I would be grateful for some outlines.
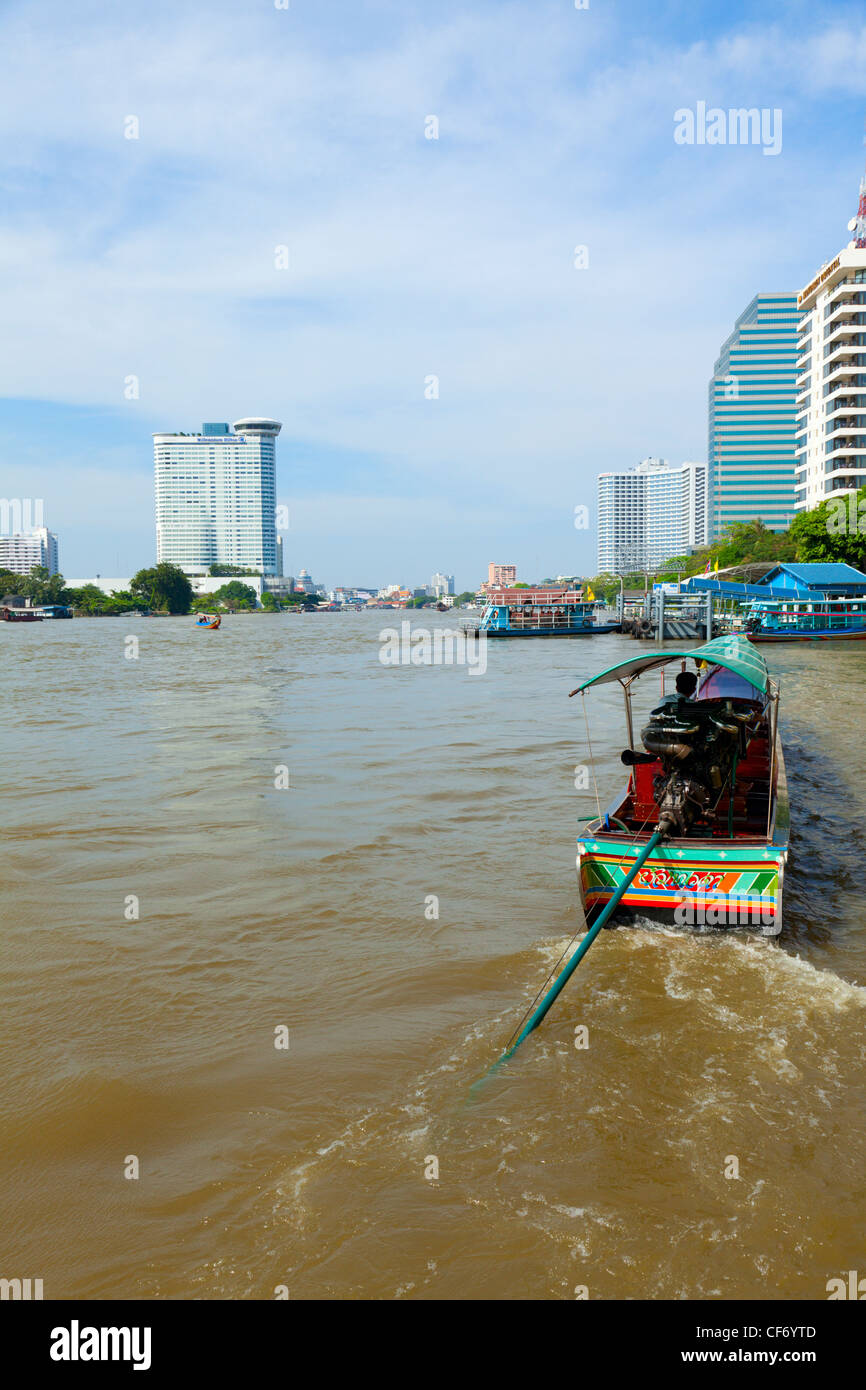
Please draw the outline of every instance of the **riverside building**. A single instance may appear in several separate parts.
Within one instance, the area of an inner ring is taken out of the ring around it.
[[[707,544],[709,532],[709,482],[707,465],[702,462],[685,462],[680,465],[669,465],[665,459],[649,457],[631,470],[601,473],[598,480],[598,572],[616,574],[655,569],[669,559],[686,553],[689,548]]]
[[[232,424],[204,423],[200,434],[164,433],[154,434],[157,562],[170,562],[190,574],[206,572],[213,563],[252,569],[263,575],[277,576],[282,568],[276,532],[275,442],[281,428],[280,421],[250,416]]]
[[[58,540],[56,535],[42,526],[26,532],[0,533],[0,569],[20,574],[28,574],[35,566],[44,566],[52,576],[59,571]]]
[[[711,527],[716,535],[733,522],[763,521],[770,529],[786,529],[795,511],[797,334],[798,312],[796,293],[778,292],[757,294],[736,320],[733,331],[722,346],[709,385],[709,426],[708,459],[712,472]]]
[[[846,495],[866,485],[866,177],[861,181],[858,214],[848,225],[854,237],[834,259],[823,266],[798,297],[800,316],[797,391],[798,449],[796,471],[796,509],[811,509],[830,497]]]

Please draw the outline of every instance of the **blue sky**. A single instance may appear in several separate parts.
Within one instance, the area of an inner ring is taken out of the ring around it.
[[[332,583],[424,583],[435,569],[455,573],[459,589],[477,584],[490,560],[516,563],[525,578],[595,569],[595,532],[574,530],[574,506],[595,507],[595,475],[657,453],[674,461],[706,458],[706,381],[733,320],[757,291],[798,289],[846,242],[864,161],[866,18],[854,4],[589,2],[457,3],[404,0],[292,0],[284,11],[272,3],[47,4],[0,4],[0,42],[6,58],[0,109],[0,260],[3,270],[0,496],[43,497],[66,576],[125,575],[154,560],[151,432],[258,414],[280,418],[278,498],[289,505],[288,569]],[[674,111],[697,104],[782,109],[784,142],[777,158],[753,146],[680,146],[673,141]],[[275,268],[274,247],[289,246],[289,270]],[[589,267],[574,269],[574,246],[588,246]],[[140,379],[139,400],[123,398],[128,375]],[[439,400],[424,399],[427,376],[439,377]],[[439,118],[439,140],[424,138],[428,115]],[[128,115],[139,119],[139,139],[123,138]]]

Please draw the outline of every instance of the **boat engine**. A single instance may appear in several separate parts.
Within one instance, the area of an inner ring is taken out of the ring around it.
[[[652,712],[649,722],[641,731],[641,739],[648,753],[640,754],[628,750],[621,756],[626,764],[661,760],[663,770],[653,778],[653,797],[659,808],[659,828],[667,836],[685,836],[696,820],[707,815],[717,804],[739,758],[744,756],[757,722],[753,710],[735,710],[730,700],[719,702],[679,700],[675,703],[665,703]]]

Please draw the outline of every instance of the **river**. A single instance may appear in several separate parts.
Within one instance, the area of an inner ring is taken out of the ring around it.
[[[636,652],[626,638],[489,643],[484,673],[456,666],[382,665],[379,634],[402,616],[382,613],[227,617],[218,632],[194,631],[191,619],[90,619],[0,627],[1,752],[6,790],[2,847],[3,1023],[0,1057],[0,1276],[43,1278],[46,1298],[456,1299],[825,1298],[827,1280],[864,1265],[866,1138],[866,921],[862,893],[866,814],[866,651],[824,645],[762,649],[780,685],[793,831],[781,938],[636,929],[605,931],[537,1034],[472,1098],[469,1087],[487,1069],[581,921],[573,857],[578,818],[595,810],[594,787],[575,789],[575,768],[589,760],[580,700],[566,698],[581,677]],[[621,782],[622,705],[608,686],[586,700],[602,806]],[[419,624],[453,626],[449,615],[424,615]],[[645,708],[658,693],[658,675],[646,678]]]

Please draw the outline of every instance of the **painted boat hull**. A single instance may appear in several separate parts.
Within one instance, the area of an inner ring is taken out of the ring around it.
[[[538,629],[520,630],[489,628],[478,629],[488,638],[522,638],[545,637],[579,638],[606,634],[620,631],[620,623],[601,624],[581,629]]]
[[[790,822],[784,759],[779,746],[774,814],[768,838],[732,839],[670,839],[657,847],[626,891],[611,924],[642,918],[688,930],[737,929],[775,936],[782,929],[782,901]],[[591,924],[619,886],[655,827],[650,826],[639,837],[617,830],[605,831],[599,821],[578,838],[577,871],[582,903],[587,922]]]
[[[769,644],[787,642],[807,642],[853,640],[866,640],[866,627],[861,629],[776,632],[760,632],[747,634],[750,641],[756,644]]]

